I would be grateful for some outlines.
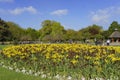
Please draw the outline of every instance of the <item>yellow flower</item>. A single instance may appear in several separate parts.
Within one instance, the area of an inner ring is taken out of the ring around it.
[[[117,58],[113,57],[112,60],[113,62],[118,61],[120,61],[120,58]]]
[[[106,58],[105,61],[106,63],[110,63],[109,62]]]
[[[78,64],[78,60],[73,59],[72,61],[71,59],[71,63],[75,65],[77,62]]]
[[[95,66],[96,65],[99,65],[101,63],[98,61],[94,61]]]
[[[79,57],[79,55],[76,55],[75,58],[78,59]]]

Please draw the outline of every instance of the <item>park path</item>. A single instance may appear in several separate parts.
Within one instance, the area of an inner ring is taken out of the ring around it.
[[[113,42],[109,44],[112,46],[120,46],[120,42]]]

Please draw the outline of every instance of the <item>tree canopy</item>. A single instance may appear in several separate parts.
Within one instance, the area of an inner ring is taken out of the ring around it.
[[[9,30],[8,31],[9,27],[6,23],[5,21],[0,18],[0,41],[5,41],[10,40],[11,36],[11,34]]]
[[[117,21],[113,21],[110,25],[108,31],[111,33],[115,31],[115,29],[118,29],[120,32],[120,23],[119,25]]]
[[[65,31],[63,26],[58,22],[49,20],[46,20],[42,22],[42,28],[40,30],[41,35],[40,33],[41,37],[40,36],[41,40],[45,40],[54,41],[52,42],[56,41],[60,41],[64,39],[64,35],[63,37],[64,33],[64,31]]]
[[[51,20],[44,20],[41,24],[42,27],[38,30],[32,29],[34,28],[29,27],[26,29],[23,28],[17,24],[13,22],[7,22],[3,20],[0,17],[0,41],[10,41],[15,40],[22,41],[20,40],[25,41],[27,40],[32,41],[39,40],[43,41],[54,42],[69,41],[67,40],[80,41],[86,39],[95,39],[95,38],[99,39],[103,39],[103,38],[107,39],[112,32],[116,29],[118,29],[120,32],[120,25],[117,21],[113,21],[108,28],[108,30],[103,30],[103,28],[101,26],[94,24],[90,26],[88,26],[77,31],[76,31],[72,29],[65,29],[64,26],[62,26],[60,22],[55,21]]]

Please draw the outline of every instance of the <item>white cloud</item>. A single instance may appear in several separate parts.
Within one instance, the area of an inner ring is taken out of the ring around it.
[[[105,24],[109,22],[110,20],[114,18],[114,19],[119,16],[120,16],[120,7],[108,7],[110,8],[100,9],[91,13],[91,19],[93,23],[99,23],[97,24],[101,23],[99,24]]]
[[[0,2],[14,2],[14,0],[0,0]]]
[[[21,14],[25,12],[30,12],[28,13],[36,14],[37,12],[37,11],[34,7],[30,6],[29,7],[17,8],[13,10],[9,10],[10,13],[16,15]]]
[[[60,16],[68,14],[68,10],[67,9],[63,9],[61,10],[57,10],[50,13],[51,15],[55,15]]]
[[[104,13],[100,12],[97,12],[99,13],[93,13],[92,17],[92,21],[96,23],[102,22],[105,23],[109,21],[110,14],[106,13],[102,12]]]

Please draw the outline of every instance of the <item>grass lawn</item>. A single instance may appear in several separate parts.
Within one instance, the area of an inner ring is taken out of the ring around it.
[[[0,45],[0,50],[8,46],[11,46],[9,45]]]
[[[0,80],[51,80],[49,79],[41,78],[40,76],[36,77],[37,76],[27,75],[26,75],[22,73],[18,73],[14,71],[3,68],[0,66]]]

